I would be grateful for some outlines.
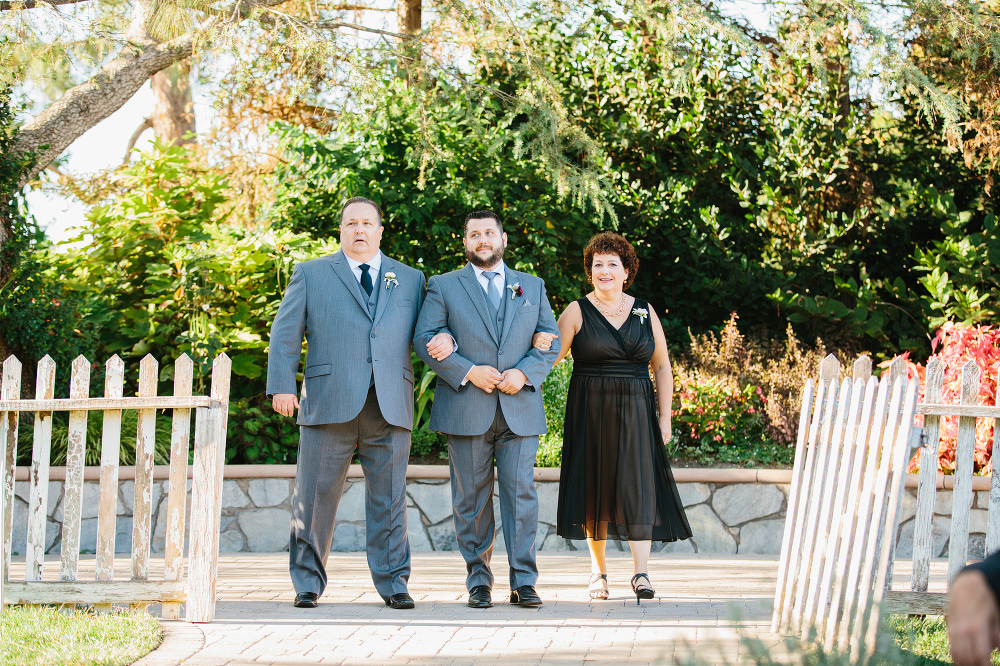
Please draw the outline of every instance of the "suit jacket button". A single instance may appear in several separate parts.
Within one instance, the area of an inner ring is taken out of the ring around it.
[[[371,333],[371,338],[375,338],[376,336],[376,334],[375,333]]]
[[[501,355],[504,353],[501,351],[499,351],[498,354]]]
[[[368,363],[371,363],[372,361],[371,357],[370,359],[369,357],[367,360]]]

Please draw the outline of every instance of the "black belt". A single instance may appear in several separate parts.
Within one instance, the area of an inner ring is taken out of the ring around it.
[[[573,375],[577,376],[600,377],[610,377],[649,378],[648,366],[626,361],[606,361],[598,363],[574,362]]]

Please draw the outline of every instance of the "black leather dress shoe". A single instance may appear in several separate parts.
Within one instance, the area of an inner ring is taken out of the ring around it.
[[[386,605],[394,609],[413,609],[415,605],[414,601],[408,593],[398,593],[393,595],[386,600]]]
[[[471,608],[487,608],[492,607],[491,593],[491,589],[484,585],[474,586],[470,592],[467,605]]]
[[[512,591],[510,599],[511,604],[523,607],[537,607],[542,605],[542,601],[536,592],[533,586],[527,585],[518,588]]]
[[[294,606],[300,608],[314,608],[318,606],[318,596],[316,593],[308,592],[298,593],[295,598]]]

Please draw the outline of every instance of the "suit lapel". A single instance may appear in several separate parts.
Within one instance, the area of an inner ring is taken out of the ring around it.
[[[501,341],[505,340],[515,318],[517,306],[523,304],[520,300],[515,298],[506,302],[506,312],[503,323],[503,330],[501,336]],[[505,287],[502,294],[502,298],[509,299],[513,291],[507,288],[508,285],[519,284],[519,275],[509,268],[505,269]]]
[[[387,289],[384,281],[384,277],[387,272],[395,272],[394,262],[383,254],[378,279],[374,287],[376,289],[382,289],[382,293],[380,293],[376,304],[376,311],[374,317],[375,324],[380,320],[393,293],[398,289],[398,285],[392,285]]]
[[[338,277],[342,280],[348,291],[353,295],[364,312],[370,319],[372,316],[368,310],[367,304],[362,298],[359,284],[350,267],[345,256],[341,250],[333,255],[332,266]]]
[[[468,293],[475,305],[476,310],[482,319],[484,324],[497,345],[499,346],[499,340],[497,334],[495,325],[490,318],[485,293],[477,278],[476,273],[471,264],[467,264],[465,268],[460,275],[460,281]]]

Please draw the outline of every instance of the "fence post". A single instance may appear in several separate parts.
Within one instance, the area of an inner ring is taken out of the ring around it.
[[[34,439],[30,477],[27,542],[25,572],[25,580],[40,581],[42,577],[46,540],[46,527],[52,420],[52,411],[35,411]],[[47,354],[38,362],[37,371],[36,400],[52,400],[54,393],[55,363]]]
[[[100,581],[111,581],[114,575],[115,531],[118,490],[118,482],[120,451],[121,410],[104,410],[103,422],[101,458],[101,469],[95,580]],[[119,398],[123,397],[124,364],[119,355],[115,355],[105,363],[105,398]],[[95,604],[95,610],[102,612],[110,611],[110,604]]]
[[[951,532],[949,542],[949,557],[948,578],[949,584],[967,563],[968,547],[968,529],[972,499],[972,481],[974,466],[976,417],[960,416],[959,421],[956,447]],[[975,360],[970,360],[963,366],[961,383],[960,404],[965,405],[977,405],[981,372]]]
[[[66,469],[64,486],[63,513],[60,577],[60,581],[76,581],[78,572],[79,548],[81,526],[82,502],[87,432],[88,410],[77,410],[69,412]],[[70,398],[89,398],[90,362],[80,354],[72,363]]]
[[[0,479],[3,485],[0,497],[2,501],[2,533],[0,537],[2,548],[0,555],[0,609],[3,605],[3,589],[8,577],[12,546],[13,508],[14,485],[18,426],[18,412],[0,412],[0,446],[3,454],[0,458]],[[19,397],[21,381],[21,364],[15,356],[10,356],[3,363],[0,384],[0,400],[14,400]]]
[[[164,580],[176,581],[180,579],[183,565],[185,522],[187,466],[189,446],[191,409],[173,409],[171,436],[170,465],[164,551]],[[188,354],[183,354],[175,360],[174,396],[190,396],[192,392],[193,378],[193,364]],[[178,619],[180,615],[180,604],[176,602],[163,602],[161,606],[161,614],[164,619]]]
[[[191,622],[210,622],[214,615],[221,508],[222,479],[225,450],[224,446],[227,423],[231,361],[227,355],[221,354],[214,360],[211,392],[212,406],[206,409],[199,409],[197,414],[191,523],[190,555],[186,619]]]

